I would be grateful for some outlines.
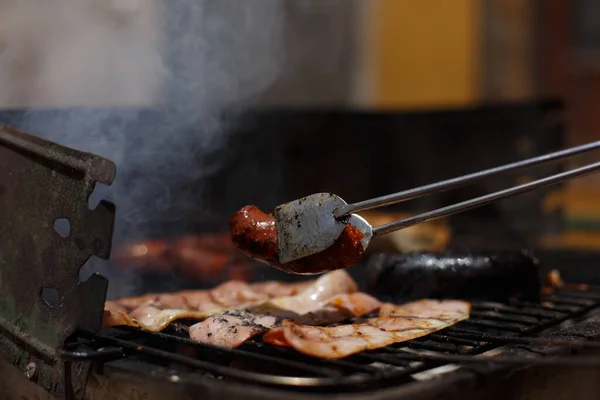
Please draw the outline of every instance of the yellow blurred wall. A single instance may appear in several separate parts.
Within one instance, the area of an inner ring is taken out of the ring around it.
[[[367,14],[369,30],[369,45],[373,50],[366,56],[371,58],[369,71],[370,77],[370,103],[377,107],[411,108],[420,107],[458,106],[471,104],[478,99],[480,58],[479,29],[479,0],[369,0]]]

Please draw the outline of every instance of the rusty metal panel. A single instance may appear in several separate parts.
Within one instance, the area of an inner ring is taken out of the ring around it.
[[[76,151],[39,138],[7,126],[0,126],[0,331],[0,351],[3,357],[23,371],[28,369],[31,379],[57,397],[82,398],[89,367],[85,365],[62,363],[55,350],[78,328],[96,331],[100,328],[108,281],[100,275],[94,275],[84,282],[79,281],[79,270],[92,255],[107,259],[110,253],[115,210],[112,203],[102,202],[93,210],[89,209],[88,200],[97,182],[111,185],[117,169],[112,162],[94,155]]]

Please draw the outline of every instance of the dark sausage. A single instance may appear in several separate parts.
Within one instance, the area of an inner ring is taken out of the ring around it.
[[[289,273],[305,275],[322,273],[352,266],[359,262],[365,252],[360,241],[365,237],[357,228],[348,224],[338,239],[332,246],[321,252],[283,265],[279,264],[277,232],[274,216],[263,212],[255,206],[246,206],[234,214],[230,220],[231,237],[234,244],[243,252],[250,257]]]
[[[376,254],[367,263],[367,271],[370,275],[369,290],[373,294],[387,298],[392,301],[401,301],[426,297],[435,298],[449,298],[495,300],[503,300],[516,295],[523,296],[535,301],[540,294],[541,288],[537,259],[526,251],[515,252],[473,253],[447,252],[439,253]]]

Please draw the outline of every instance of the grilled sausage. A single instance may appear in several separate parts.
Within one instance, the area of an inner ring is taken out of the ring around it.
[[[279,261],[277,231],[274,216],[263,212],[255,206],[245,206],[233,215],[230,221],[231,236],[234,244],[243,252],[250,257],[289,273],[302,275],[317,274],[353,266],[361,259],[364,253],[361,241],[364,237],[363,233],[355,227],[348,224],[336,242],[325,250],[319,253],[281,265]]]
[[[236,249],[227,233],[223,234],[187,235],[172,241],[149,240],[123,246],[117,249],[115,259],[117,267],[130,270],[136,269],[148,273],[156,272],[168,275],[175,273],[201,280],[221,280],[224,271],[228,278],[247,281],[252,279],[255,270],[251,264],[237,254]]]
[[[376,295],[387,297],[394,301],[401,301],[420,298],[450,298],[500,300],[517,295],[523,296],[533,300],[537,299],[541,290],[537,259],[526,251],[517,252],[473,253],[448,252],[438,253],[427,252],[423,253],[393,254],[375,254],[367,263],[367,270],[370,275],[369,290]]]
[[[232,242],[248,256],[261,262],[275,266],[279,264],[278,257],[277,230],[274,217],[263,212],[255,206],[246,206],[241,209],[232,216],[230,220],[230,226]]]

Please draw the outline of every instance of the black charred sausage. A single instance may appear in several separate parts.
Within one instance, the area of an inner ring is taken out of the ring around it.
[[[394,254],[390,253],[373,255],[367,262],[367,272],[370,276],[368,285],[370,293],[394,301],[401,301],[422,298],[458,298],[468,300],[504,300],[513,296],[522,296],[535,301],[541,292],[541,284],[538,269],[538,260],[527,251],[478,253],[449,252],[439,253],[426,252],[422,253]]]

